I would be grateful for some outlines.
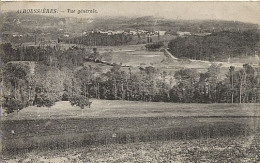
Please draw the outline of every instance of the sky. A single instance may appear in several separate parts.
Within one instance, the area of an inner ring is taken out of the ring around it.
[[[58,13],[52,15],[62,17],[62,16],[71,17],[84,17],[88,18],[103,17],[107,17],[124,16],[131,17],[152,16],[165,18],[170,19],[200,19],[198,20],[204,19],[240,21],[260,24],[260,1],[256,2],[222,2],[182,2],[144,2],[146,1],[140,2],[33,2],[2,2],[1,7],[2,12],[11,11],[16,11],[19,9],[38,9],[51,8],[58,9]],[[99,12],[95,14],[77,14],[77,10],[81,10],[81,9],[85,10],[90,9],[94,9]],[[67,13],[67,9],[76,10],[76,13]]]

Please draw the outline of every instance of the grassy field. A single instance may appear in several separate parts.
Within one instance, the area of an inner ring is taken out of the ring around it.
[[[162,71],[165,71],[171,74],[180,69],[185,68],[196,69],[200,73],[205,73],[210,66],[213,62],[196,60],[180,59],[172,60],[174,59],[165,59],[164,52],[162,51],[147,51],[145,47],[145,43],[140,45],[115,46],[110,46],[104,47],[100,46],[98,49],[99,53],[103,56],[103,60],[112,63],[116,63],[118,64],[122,63],[122,66],[128,66],[132,67],[132,72],[138,71],[138,69],[135,70],[134,68],[138,68],[140,66],[144,67],[148,66],[152,66]],[[221,64],[220,77],[222,78],[226,77],[226,75],[230,66],[234,66],[238,68],[242,67],[243,63],[237,63],[219,62],[215,62],[217,64]],[[128,71],[128,68],[124,70]],[[170,77],[171,75],[167,76]]]
[[[164,52],[160,51],[147,51],[144,44],[140,44],[136,45],[112,46],[97,46],[98,51],[102,57],[102,60],[107,62],[112,63],[122,64],[122,66],[128,66],[132,67],[132,72],[138,71],[138,67],[141,66],[145,67],[148,66],[152,66],[163,71],[165,71],[172,74],[177,70],[184,68],[188,68],[195,69],[200,73],[206,72],[208,68],[213,62],[196,60],[180,59],[173,60],[165,59]],[[229,66],[234,66],[240,69],[244,63],[249,63],[247,59],[243,59],[243,61],[233,60],[229,63],[225,61],[221,62],[214,62],[221,65],[220,77],[223,78],[227,75]],[[110,66],[99,64],[99,65],[103,72],[105,72],[112,68]],[[61,44],[65,47],[68,47],[68,44]],[[87,47],[91,52],[93,47]],[[128,71],[128,68],[122,68],[122,70]],[[94,64],[95,67],[98,64]],[[91,64],[90,62],[86,64]]]
[[[91,99],[92,103],[91,108],[84,108],[84,116],[82,116],[80,107],[71,106],[68,101],[57,102],[55,105],[50,108],[51,116],[50,118],[54,118],[81,117],[104,118],[115,117],[162,117],[168,116],[173,117],[210,116],[220,116],[224,117],[233,116],[260,116],[260,104],[228,104],[224,103],[206,104],[195,104],[175,103],[153,102],[132,101],[112,100],[101,100]],[[37,119],[48,118],[49,120],[48,108],[44,107],[39,107],[32,106],[25,108],[19,112],[19,119]],[[14,113],[7,115],[9,116],[1,115],[2,119],[18,119],[18,115],[15,111]],[[3,109],[2,114],[5,113]]]
[[[197,140],[211,139],[215,141],[221,140],[226,141],[225,137],[230,138],[243,137],[240,139],[245,139],[258,131],[260,120],[259,116],[260,110],[259,104],[185,104],[154,102],[113,101],[92,99],[93,102],[91,108],[85,108],[83,117],[81,114],[81,109],[77,107],[73,107],[66,101],[56,103],[51,109],[51,117],[48,116],[48,108],[29,107],[20,111],[19,116],[15,113],[1,117],[1,122],[2,140],[4,159],[9,159],[10,155],[15,155],[19,156],[21,153],[42,152],[52,150],[62,150],[70,148],[89,147],[96,149],[95,147],[102,149],[104,145],[109,147],[113,144],[124,144],[125,148],[133,148],[135,145],[126,145],[133,143],[144,147],[154,144],[148,142],[172,142],[174,147],[176,142],[196,139]],[[120,148],[116,145],[115,148]],[[108,148],[103,149],[108,151]]]

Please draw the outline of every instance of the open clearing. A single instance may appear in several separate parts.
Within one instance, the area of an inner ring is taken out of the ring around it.
[[[200,104],[192,103],[188,104],[182,103],[176,103],[154,102],[131,101],[115,100],[103,100],[91,99],[92,103],[91,108],[86,107],[84,110],[84,114],[83,116],[80,108],[75,106],[71,106],[68,101],[64,101],[58,102],[50,108],[51,118],[55,119],[58,118],[81,117],[101,118],[120,117],[182,117],[192,117],[196,116],[203,117],[203,116],[208,117],[220,116],[221,117],[231,117],[235,116],[239,117],[252,116],[260,116],[260,104],[228,104],[224,103],[206,104]],[[19,112],[19,119],[36,119],[49,118],[49,109],[45,107],[30,106],[30,107],[25,108]],[[3,120],[8,119],[18,119],[18,116],[16,112],[12,113],[7,116],[1,116]],[[4,113],[2,110],[2,114]]]

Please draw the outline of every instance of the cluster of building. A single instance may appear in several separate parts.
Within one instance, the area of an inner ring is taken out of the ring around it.
[[[89,33],[98,33],[110,35],[120,34],[131,35],[137,36],[138,35],[165,35],[167,31],[155,31],[139,30],[130,30],[126,31],[122,30],[102,30],[96,29],[98,30],[93,30],[89,32],[83,32],[84,36],[85,35]]]

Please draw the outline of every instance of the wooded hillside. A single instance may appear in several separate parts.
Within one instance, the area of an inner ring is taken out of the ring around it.
[[[176,57],[180,58],[184,57],[192,59],[201,60],[206,60],[213,61],[217,60],[226,59],[229,57],[236,57],[248,55],[255,55],[255,51],[259,50],[258,43],[259,45],[259,35],[260,37],[259,31],[255,30],[249,30],[251,31],[237,32],[231,32],[225,31],[214,33],[210,35],[206,36],[199,36],[179,37],[171,41],[168,46],[172,54]]]

